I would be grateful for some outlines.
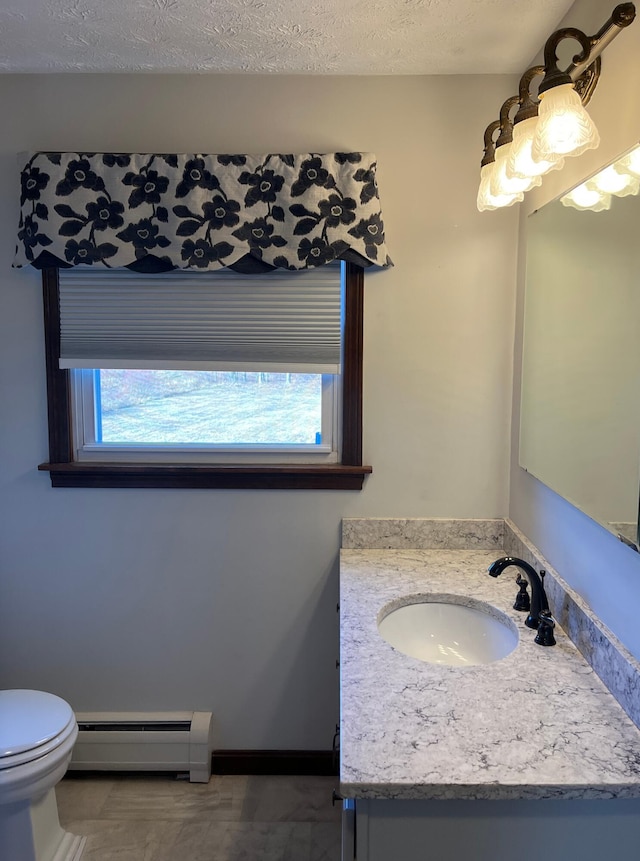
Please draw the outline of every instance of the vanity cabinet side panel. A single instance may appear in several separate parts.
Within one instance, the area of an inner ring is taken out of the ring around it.
[[[582,861],[601,861],[604,857],[622,861],[637,861],[640,806],[640,799],[574,800],[553,799],[529,801],[419,801],[371,800],[368,804],[365,842],[361,845],[358,832],[357,861],[461,861],[472,857],[474,861],[492,861],[515,858],[519,861],[565,861],[578,858]]]

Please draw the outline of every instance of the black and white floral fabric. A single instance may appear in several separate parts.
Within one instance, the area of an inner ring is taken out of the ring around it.
[[[100,153],[37,153],[30,157],[21,175],[21,208],[15,266],[68,267],[83,264],[158,272],[173,269],[211,270],[229,266],[244,271],[260,271],[273,268],[302,269],[321,265],[338,259],[383,267],[392,265],[386,250],[376,178],[376,157],[369,153],[345,153],[293,155],[112,154]]]

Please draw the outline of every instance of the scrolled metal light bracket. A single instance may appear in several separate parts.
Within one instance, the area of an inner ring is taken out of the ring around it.
[[[511,142],[513,134],[513,123],[510,118],[510,112],[519,102],[519,96],[512,96],[507,99],[501,107],[499,116],[500,134],[496,142],[496,148],[502,146]]]
[[[599,79],[601,71],[601,58],[599,55],[592,64],[578,77],[574,81],[574,88],[581,98],[583,105],[588,104],[594,91]]]
[[[495,158],[495,143],[493,138],[496,131],[500,129],[500,120],[495,120],[486,127],[484,134],[484,154],[481,163],[481,167],[482,167],[493,162]]]
[[[552,34],[545,44],[544,53],[545,74],[538,91],[540,95],[553,87],[565,84],[574,84],[601,54],[604,49],[618,34],[621,30],[629,26],[635,19],[636,10],[633,3],[624,3],[615,7],[610,17],[595,35],[589,36],[577,28],[563,28]],[[577,41],[583,49],[574,58],[566,70],[559,70],[558,63],[557,50],[560,43],[568,38]],[[590,92],[596,87],[594,82]],[[596,72],[599,74],[599,65]]]

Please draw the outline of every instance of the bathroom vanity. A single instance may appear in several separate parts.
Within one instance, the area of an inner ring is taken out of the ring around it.
[[[526,614],[514,610],[517,569],[509,568],[497,580],[487,575],[487,567],[504,552],[496,541],[482,541],[473,549],[343,549],[341,553],[341,754],[340,791],[345,800],[343,819],[343,861],[468,861],[561,861],[637,860],[640,831],[640,732],[561,628],[556,626],[556,646],[544,647],[534,644],[535,632],[523,625]],[[440,665],[409,657],[386,643],[377,624],[390,608],[436,595],[442,600],[487,604],[517,627],[518,644],[509,655],[491,663],[469,666]]]

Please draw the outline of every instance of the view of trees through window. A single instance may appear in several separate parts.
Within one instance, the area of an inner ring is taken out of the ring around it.
[[[192,444],[319,444],[321,440],[322,375],[316,374],[299,374],[155,370],[103,370],[93,372],[96,409],[96,441],[105,443]]]

